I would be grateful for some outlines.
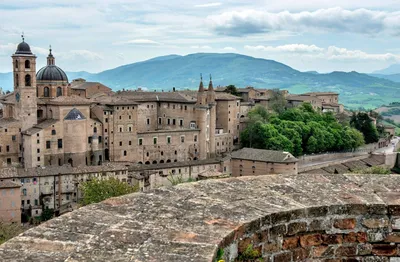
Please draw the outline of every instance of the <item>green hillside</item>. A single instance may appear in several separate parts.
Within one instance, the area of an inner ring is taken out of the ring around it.
[[[369,108],[374,108],[400,99],[400,83],[396,83],[389,80],[355,72],[334,72],[327,74],[319,74],[315,72],[301,72],[276,61],[256,58],[237,54],[226,54],[198,53],[184,56],[173,55],[158,57],[145,61],[122,66],[96,74],[92,74],[85,72],[67,72],[70,80],[79,77],[92,81],[99,81],[116,90],[124,88],[129,89],[140,87],[150,90],[171,90],[173,86],[179,89],[196,89],[198,85],[200,72],[204,74],[204,78],[208,78],[208,74],[212,73],[214,85],[226,85],[233,84],[239,87],[252,86],[259,88],[281,88],[286,89],[293,93],[300,93],[312,91],[334,91],[340,93],[340,101],[350,108],[364,107]],[[0,74],[0,87],[11,88],[10,81],[3,81]]]

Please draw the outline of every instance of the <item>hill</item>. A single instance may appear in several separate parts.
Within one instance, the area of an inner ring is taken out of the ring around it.
[[[231,53],[220,54],[208,53],[198,53],[185,56],[173,55],[158,57],[145,61],[122,66],[95,74],[84,72],[67,72],[70,80],[79,77],[92,81],[99,81],[115,90],[141,87],[151,90],[171,90],[173,86],[179,89],[196,89],[199,81],[199,74],[203,73],[207,80],[209,73],[212,73],[214,85],[226,85],[233,84],[239,87],[252,86],[259,88],[279,88],[286,89],[293,93],[300,93],[314,91],[333,91],[341,94],[340,101],[350,108],[357,108],[361,106],[367,108],[374,108],[400,99],[400,83],[396,83],[389,80],[355,72],[334,72],[327,74],[318,74],[314,72],[301,72],[279,62]],[[6,82],[0,81],[0,85],[12,87]]]
[[[388,75],[382,74],[368,74],[375,77],[386,79],[394,82],[400,82],[400,73],[398,74],[392,74]]]
[[[372,74],[390,75],[395,74],[400,74],[400,64],[393,64],[386,68],[381,70],[374,71]]]

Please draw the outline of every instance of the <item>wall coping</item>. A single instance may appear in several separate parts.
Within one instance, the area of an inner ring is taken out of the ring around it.
[[[117,198],[109,199],[101,203],[87,206],[44,223],[23,233],[0,246],[0,256],[3,261],[169,261],[212,261],[219,247],[237,231],[272,214],[290,212],[318,207],[326,207],[343,206],[350,210],[352,205],[382,206],[395,209],[400,213],[400,175],[332,175],[300,174],[298,175],[272,175],[209,180],[156,189],[147,193],[137,193]]]

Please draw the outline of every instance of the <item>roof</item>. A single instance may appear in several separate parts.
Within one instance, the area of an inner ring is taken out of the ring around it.
[[[304,94],[300,95],[288,95],[286,99],[289,101],[309,101],[311,99],[310,96],[306,95],[302,95]]]
[[[128,170],[128,166],[124,163],[109,163],[99,166],[86,166],[72,167],[69,165],[58,166],[38,167],[25,169],[12,167],[13,168],[0,168],[0,178],[15,178],[36,177],[58,175],[79,174],[92,173],[96,173],[113,171]]]
[[[0,127],[16,127],[21,126],[21,121],[17,120],[13,118],[1,118],[0,121]]]
[[[47,119],[43,121],[36,125],[31,128],[30,128],[23,132],[26,135],[30,135],[35,134],[48,127],[52,125],[53,125],[58,122],[58,120],[52,119]]]
[[[68,78],[66,74],[62,69],[55,65],[47,65],[39,70],[36,75],[37,79],[37,81],[63,81],[68,82]]]
[[[115,95],[115,97],[121,97],[128,98],[135,101],[142,102],[159,102],[157,101],[166,102],[171,102],[192,103],[196,103],[197,99],[189,92],[193,92],[198,93],[195,91],[168,92],[157,92],[135,91],[123,91]]]
[[[91,100],[80,97],[80,96],[73,95],[71,96],[60,96],[55,98],[48,101],[47,104],[62,105],[88,105],[94,102],[91,101]]]
[[[179,167],[196,166],[210,164],[217,164],[221,162],[221,159],[217,158],[213,159],[196,160],[190,161],[183,161],[166,163],[152,164],[148,165],[142,164],[136,164],[129,167],[129,171],[137,171],[152,170],[156,170],[168,168],[175,168]]]
[[[93,86],[103,86],[107,88],[111,91],[111,88],[108,87],[104,85],[99,82],[93,82],[73,81],[71,84],[71,88],[74,89],[85,90]]]
[[[316,95],[314,96],[323,95],[339,95],[338,93],[334,92],[309,92],[302,95]]]
[[[271,150],[258,149],[248,148],[244,148],[234,152],[233,151],[231,155],[232,159],[239,159],[257,161],[266,162],[283,163],[287,163],[296,162],[299,160],[298,159],[288,152]]]
[[[240,100],[241,98],[237,96],[235,96],[229,93],[221,92],[216,92],[216,94],[215,99],[218,100]]]
[[[17,55],[32,55],[32,53],[29,45],[23,40],[24,41],[19,44],[18,43],[17,49],[15,53]]]
[[[10,181],[0,181],[0,189],[10,188],[14,188],[21,187],[21,184]]]

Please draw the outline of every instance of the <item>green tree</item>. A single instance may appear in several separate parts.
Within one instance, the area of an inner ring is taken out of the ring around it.
[[[240,96],[240,94],[239,94],[235,85],[229,85],[227,86],[226,87],[225,93],[226,92],[236,96]]]
[[[283,92],[278,89],[273,89],[272,92],[269,102],[269,107],[275,112],[279,114],[285,111],[287,101]]]
[[[373,124],[371,119],[367,113],[363,112],[360,112],[356,114],[354,113],[352,117],[350,122],[351,126],[363,133],[366,145],[367,144],[374,143],[378,141],[379,140],[379,136],[378,132],[376,128]]]
[[[138,191],[138,187],[131,186],[125,182],[122,182],[115,178],[103,179],[99,179],[95,178],[81,184],[80,187],[83,193],[82,205],[87,205],[100,202],[106,199],[132,193]]]

